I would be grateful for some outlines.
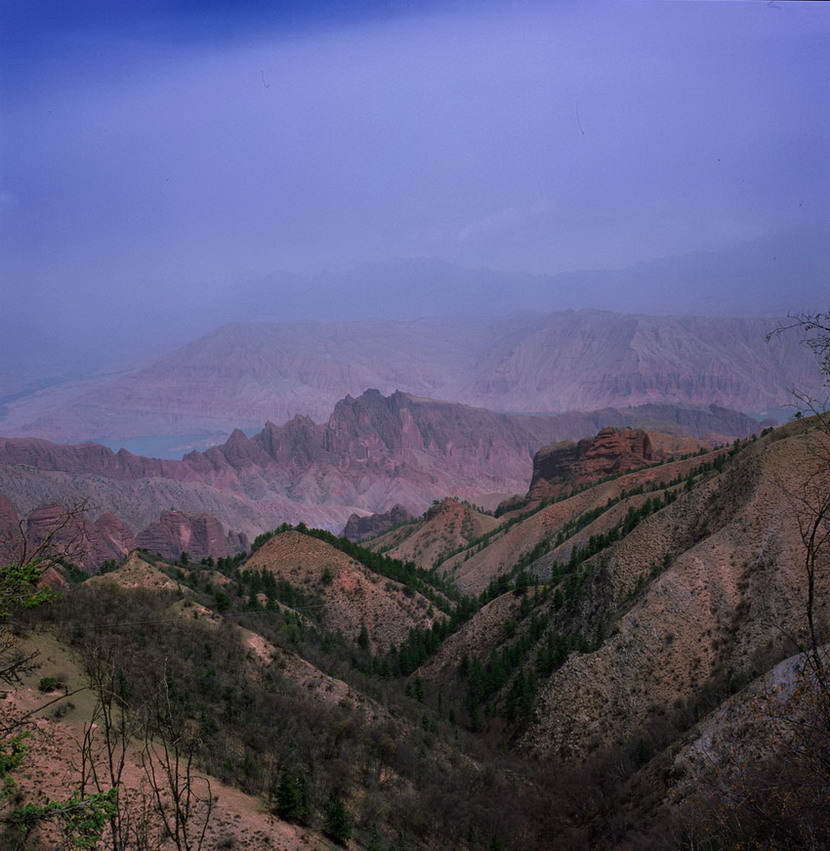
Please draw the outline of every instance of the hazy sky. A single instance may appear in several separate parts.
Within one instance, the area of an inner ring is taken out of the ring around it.
[[[828,224],[830,217],[830,3],[702,0],[501,0],[374,0],[227,0],[0,0],[0,209],[3,311],[24,324],[34,305],[58,324],[63,316],[107,317],[107,310],[129,310],[151,292],[165,305],[199,298],[199,292],[282,269],[306,273],[392,257],[428,256],[475,266],[552,273],[568,269],[616,267],[657,257],[720,247],[784,229]]]

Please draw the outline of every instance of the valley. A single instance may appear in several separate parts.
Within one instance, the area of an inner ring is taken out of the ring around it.
[[[198,776],[220,791],[212,815],[196,797],[191,825],[211,824],[204,847],[281,848],[357,847],[476,848],[674,847],[677,832],[715,842],[734,835],[734,825],[716,814],[723,797],[738,804],[752,764],[729,744],[751,734],[767,760],[788,759],[788,743],[751,730],[756,708],[774,700],[782,717],[809,717],[811,681],[797,654],[811,632],[830,628],[827,551],[814,550],[815,604],[807,605],[800,504],[827,469],[815,463],[830,449],[824,430],[808,418],[712,449],[698,442],[690,454],[666,454],[645,430],[607,428],[579,442],[560,442],[537,452],[524,490],[491,512],[453,497],[437,501],[420,516],[393,511],[382,521],[393,526],[356,544],[329,532],[283,523],[235,554],[167,559],[144,550],[106,564],[100,576],[59,579],[63,598],[25,615],[26,630],[34,647],[52,635],[75,661],[73,679],[94,684],[100,653],[133,684],[119,711],[134,714],[162,683],[171,712],[165,724],[185,724],[198,705],[215,720],[190,742]],[[130,831],[139,807],[150,824],[165,811],[146,797],[147,740],[128,738],[119,821],[106,830]],[[68,753],[91,710],[66,697],[63,710],[38,722]],[[773,798],[763,804],[783,831],[803,812],[779,813]],[[146,620],[162,635],[149,656],[140,623]],[[492,795],[510,808],[510,818],[491,818]],[[339,833],[331,812],[335,798],[346,813]],[[46,750],[37,749],[31,771],[43,773]],[[578,802],[567,790],[575,782],[584,790]],[[252,798],[235,797],[224,788],[237,787]],[[771,682],[788,683],[784,692],[772,691]],[[25,687],[19,700],[37,703]],[[55,676],[49,663],[38,675]]]
[[[0,438],[0,491],[11,504],[7,510],[35,522],[32,513],[49,506],[70,507],[84,501],[92,507],[88,519],[111,530],[83,532],[88,552],[80,562],[91,568],[111,556],[113,535],[124,543],[115,545],[119,555],[126,555],[133,541],[173,559],[185,550],[215,557],[223,556],[281,522],[304,522],[339,532],[351,516],[383,513],[399,503],[419,514],[435,500],[451,494],[493,508],[504,498],[526,489],[536,448],[553,441],[582,437],[604,426],[640,425],[675,433],[655,439],[674,452],[693,451],[706,443],[734,440],[761,429],[762,423],[746,415],[716,407],[656,405],[549,416],[503,414],[396,392],[385,398],[377,389],[339,401],[327,422],[316,426],[309,418],[298,416],[281,426],[269,423],[253,438],[236,429],[224,444],[174,460],[148,458],[94,444],[61,445],[35,438]],[[13,534],[17,520],[5,520],[4,535]]]
[[[801,359],[784,357],[781,379],[761,381],[758,360],[728,381],[650,374],[638,353],[635,381],[614,385],[632,405],[563,413],[504,413],[404,392],[372,389],[340,399],[319,425],[304,414],[249,434],[236,427],[224,442],[174,459],[145,457],[92,442],[61,444],[33,436],[0,438],[0,555],[10,566],[4,574],[8,590],[7,646],[36,655],[8,656],[9,695],[0,717],[10,732],[22,716],[33,738],[20,752],[19,798],[29,810],[8,809],[2,841],[22,851],[60,840],[137,849],[439,849],[677,848],[680,835],[703,847],[758,843],[760,835],[828,830],[806,793],[785,806],[779,801],[802,783],[824,784],[819,761],[830,743],[823,731],[823,638],[830,627],[827,503],[830,439],[823,414],[778,426],[719,403],[779,400],[774,384],[804,375]],[[617,317],[578,317],[571,346],[529,361],[518,341],[511,355],[524,364],[590,360],[593,333],[608,334]],[[70,789],[99,820],[76,825],[55,802]],[[634,335],[654,346],[668,326],[637,320]],[[480,387],[520,387],[491,377]],[[685,358],[682,334],[671,343]],[[769,784],[768,769],[788,778]],[[504,358],[493,374],[509,375]],[[732,324],[734,340],[748,328]]]
[[[827,3],[414,0],[166,0],[159,2],[0,0],[0,851],[822,851],[830,846],[830,105]]]

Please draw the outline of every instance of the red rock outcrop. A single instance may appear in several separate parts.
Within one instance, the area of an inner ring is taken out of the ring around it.
[[[95,571],[105,560],[119,561],[140,545],[171,559],[177,558],[184,551],[188,551],[195,559],[224,557],[249,548],[250,542],[244,533],[230,531],[226,534],[223,525],[215,518],[207,514],[187,515],[171,511],[166,512],[137,537],[132,528],[112,512],[104,512],[92,520],[93,512],[83,509],[68,509],[63,503],[53,502],[35,508],[25,518],[24,528],[26,552],[30,555],[42,549],[42,555],[66,560],[88,571]],[[7,497],[0,497],[0,561],[6,562],[20,559],[24,550],[15,507]]]
[[[45,556],[63,559],[81,566],[90,565],[95,559],[90,525],[83,511],[68,508],[61,503],[53,502],[39,507],[29,513],[26,519],[26,540],[29,555],[40,551]]]
[[[25,519],[22,533],[15,505],[7,498],[0,495],[0,563],[15,561],[35,555],[65,559],[85,568],[98,566],[103,559],[119,557],[129,550],[98,556],[98,540],[100,536],[96,523],[90,524],[83,510],[71,510],[59,502],[42,505],[30,512]]]
[[[353,513],[349,518],[346,525],[341,534],[344,537],[354,541],[377,535],[395,526],[414,520],[414,516],[403,506],[396,503],[389,512],[364,516]]]
[[[604,428],[593,438],[586,438],[576,443],[566,441],[542,448],[534,455],[533,472],[528,497],[532,499],[541,499],[561,492],[570,487],[576,487],[599,480],[607,476],[627,472],[648,465],[653,459],[651,440],[646,432],[640,429],[626,429]]]
[[[193,451],[177,462],[146,458],[88,443],[67,447],[29,438],[0,440],[0,490],[28,510],[49,500],[63,502],[84,496],[136,530],[146,529],[169,506],[189,515],[207,514],[252,537],[285,521],[341,529],[351,513],[385,513],[397,502],[423,512],[434,500],[450,494],[492,508],[507,494],[526,491],[532,471],[531,459],[540,446],[595,433],[604,426],[658,425],[684,434],[684,426],[709,433],[745,435],[762,425],[747,416],[712,407],[703,410],[666,406],[546,416],[515,415],[417,397],[400,391],[384,397],[378,390],[368,390],[361,395],[340,400],[326,423],[318,424],[300,415],[281,426],[268,422],[259,434],[250,437],[236,429],[225,443],[201,452]],[[128,540],[123,529],[116,537],[126,549]]]
[[[199,477],[193,471],[177,462],[134,455],[124,449],[114,452],[105,446],[91,442],[73,445],[61,445],[35,438],[0,438],[0,464],[33,466],[39,469],[73,473],[95,474],[117,479],[134,479],[150,477],[162,477],[177,480],[195,480]]]
[[[70,587],[70,583],[60,568],[56,565],[50,564],[42,573],[38,582],[38,587],[47,588],[59,592],[65,591]]]
[[[205,514],[191,515],[169,510],[163,512],[159,520],[148,527],[138,535],[138,544],[151,552],[158,553],[166,558],[176,559],[185,551],[193,561],[197,561],[209,557],[227,557],[235,552],[240,541],[238,537],[229,539],[222,524],[215,518]]]
[[[107,560],[119,560],[138,546],[134,531],[111,512],[105,512],[96,519],[92,526],[91,536],[96,566]]]
[[[0,562],[5,563],[18,560],[22,543],[19,525],[19,517],[13,503],[6,497],[0,494]]]

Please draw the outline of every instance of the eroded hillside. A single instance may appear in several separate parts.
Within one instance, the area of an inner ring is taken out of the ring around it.
[[[578,452],[563,465],[540,452],[533,488],[492,515],[450,498],[368,542],[373,551],[320,530],[283,526],[257,539],[253,553],[171,564],[138,553],[96,578],[54,573],[50,581],[65,597],[29,616],[30,642],[56,641],[77,660],[75,677],[92,677],[102,657],[122,671],[136,697],[146,701],[163,684],[181,722],[198,725],[196,764],[219,790],[216,825],[240,843],[268,827],[270,841],[320,848],[333,837],[328,807],[334,797],[345,810],[354,848],[390,848],[401,834],[416,848],[675,848],[675,835],[729,838],[733,827],[717,813],[717,799],[734,801],[760,755],[793,766],[792,718],[811,719],[814,686],[802,677],[807,657],[793,655],[810,642],[803,529],[806,510],[824,493],[830,440],[807,419],[733,445],[684,457],[628,457],[631,441],[616,441],[629,463],[617,465],[609,455],[591,467]],[[820,637],[830,628],[828,552],[816,550],[814,629]],[[91,717],[80,703],[39,724],[59,743]],[[783,732],[773,740],[756,723],[762,711],[779,712]],[[64,746],[49,749],[47,762],[63,760]],[[61,767],[62,785],[75,783],[70,767]],[[791,784],[809,767],[788,770]],[[140,764],[130,755],[126,779]],[[596,446],[617,445],[607,433]],[[214,831],[205,847],[221,847]]]
[[[631,315],[595,310],[579,310],[490,321],[461,321],[285,323],[226,324],[146,367],[66,398],[66,388],[29,394],[11,402],[0,423],[0,433],[62,441],[181,435],[181,443],[239,428],[260,428],[264,421],[284,422],[298,414],[321,421],[345,394],[357,396],[371,386],[388,395],[400,388],[413,394],[505,411],[556,412],[650,404],[715,405],[756,414],[786,404],[793,384],[815,391],[821,382],[814,360],[793,339],[779,338],[766,345],[763,336],[776,324],[767,320]],[[623,425],[618,421],[594,424],[593,431],[604,425]]]
[[[122,448],[117,453],[99,444],[59,445],[35,438],[0,439],[0,547],[18,536],[18,514],[29,528],[47,523],[66,509],[87,505],[80,529],[68,535],[83,552],[74,560],[92,570],[103,561],[125,556],[136,544],[174,560],[183,551],[194,557],[223,557],[248,547],[248,541],[280,522],[303,523],[340,530],[349,516],[388,512],[398,503],[417,513],[450,494],[493,508],[506,496],[526,489],[535,451],[552,441],[583,437],[603,426],[627,426],[655,422],[673,434],[667,440],[676,443],[682,435],[742,437],[756,429],[759,423],[746,415],[713,407],[703,409],[663,406],[546,416],[508,414],[412,396],[398,391],[385,398],[374,389],[338,402],[327,422],[319,424],[299,415],[281,426],[270,422],[252,438],[236,428],[226,442],[176,461],[136,456]]]

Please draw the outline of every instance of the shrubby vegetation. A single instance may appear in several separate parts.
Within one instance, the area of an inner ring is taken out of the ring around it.
[[[417,567],[413,562],[406,562],[375,552],[325,530],[307,527],[301,523],[296,526],[285,523],[273,531],[260,535],[255,539],[252,549],[252,554],[274,536],[289,531],[298,531],[325,542],[349,556],[377,574],[401,583],[405,587],[421,594],[443,611],[449,611],[451,607],[450,601],[459,599],[460,595],[454,586],[434,571]]]
[[[262,798],[277,816],[325,834],[335,842],[384,851],[426,847],[499,849],[724,847],[760,833],[761,821],[745,816],[743,834],[724,823],[706,823],[696,813],[661,809],[672,766],[665,747],[746,681],[722,670],[699,694],[631,731],[630,740],[611,750],[595,752],[582,768],[522,759],[508,750],[533,716],[541,686],[575,652],[590,653],[600,645],[633,595],[672,562],[669,552],[617,600],[608,590],[606,550],[706,477],[723,469],[748,442],[742,442],[672,481],[649,490],[635,488],[575,518],[516,559],[511,568],[475,597],[462,595],[441,575],[376,553],[323,531],[285,525],[255,540],[254,551],[280,532],[296,531],[325,541],[379,574],[427,597],[444,614],[383,655],[373,655],[366,627],[352,640],[329,630],[321,615],[326,573],[318,591],[301,588],[267,570],[245,566],[247,555],[160,567],[189,591],[160,593],[78,582],[62,599],[33,609],[21,623],[53,629],[80,654],[94,684],[142,729],[145,749],[159,741],[180,743],[183,763]],[[440,682],[421,677],[418,670],[485,605],[504,596],[510,615],[486,649],[469,651]],[[127,835],[117,812],[116,776],[40,816],[58,819],[88,804],[89,826],[71,825],[76,836]],[[329,702],[311,685],[295,681],[285,673],[294,653],[346,684],[367,703],[357,706],[352,696]],[[0,756],[0,777],[9,783],[25,758],[25,741],[8,738]],[[245,645],[245,628],[255,630],[279,651],[272,665],[255,663]],[[620,503],[618,520],[553,559],[552,554]],[[197,837],[204,822],[181,823],[168,811],[169,835]],[[180,612],[196,602],[212,610],[219,619],[185,619]],[[519,519],[515,517],[470,546],[479,547]],[[8,829],[25,832],[27,815],[23,814]],[[587,610],[603,612],[604,622],[586,619]],[[757,672],[765,671],[771,659],[758,657]],[[761,786],[753,786],[753,800],[762,802]],[[786,848],[785,826],[775,834]],[[766,800],[766,813],[782,802]]]
[[[175,616],[176,594],[121,589],[116,586],[89,587],[84,582],[55,604],[37,613],[36,622],[50,626],[79,651],[91,670],[103,654],[116,661],[122,697],[136,714],[152,703],[163,681],[172,715],[166,721],[181,728],[195,726],[194,755],[200,769],[249,793],[261,796],[284,818],[318,828],[342,843],[354,837],[380,836],[382,848],[404,848],[427,840],[447,842],[449,847],[463,841],[473,848],[512,847],[508,827],[493,815],[494,799],[514,800],[515,792],[492,778],[484,782],[471,762],[449,756],[457,746],[454,728],[399,689],[385,689],[385,701],[393,713],[386,721],[369,725],[361,708],[344,704],[329,705],[280,673],[279,661],[258,674],[248,658],[239,628],[226,619],[220,627]],[[288,652],[298,650],[371,693],[363,675],[353,664],[354,646],[316,627],[298,626],[292,610],[260,610],[238,615],[241,622],[254,617],[258,631]],[[454,801],[453,810],[433,811],[436,798]],[[229,588],[231,600],[245,598]],[[390,788],[384,777],[399,778]],[[423,724],[425,711],[431,722]]]

